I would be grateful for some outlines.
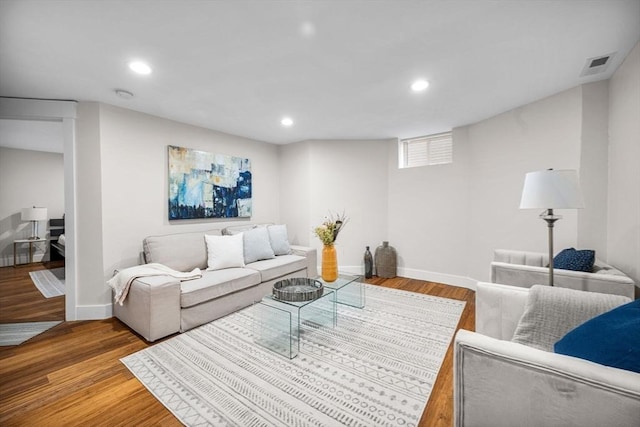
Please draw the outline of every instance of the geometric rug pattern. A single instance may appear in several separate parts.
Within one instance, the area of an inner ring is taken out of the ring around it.
[[[337,304],[337,327],[306,324],[302,326],[299,355],[291,360],[254,343],[252,331],[254,308],[249,307],[123,358],[123,362],[145,387],[186,426],[415,426],[419,421],[464,308],[465,302],[365,284],[366,304],[362,309]]]
[[[9,346],[18,345],[48,330],[61,323],[61,321],[47,321],[45,322],[8,323],[0,325],[0,346]]]
[[[65,268],[57,268],[55,269],[48,269],[29,272],[32,280],[38,289],[46,298],[50,298],[63,295],[65,294]]]

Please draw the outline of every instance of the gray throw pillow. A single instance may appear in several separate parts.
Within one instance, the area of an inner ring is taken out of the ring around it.
[[[276,257],[270,243],[269,235],[266,227],[257,227],[243,232],[244,255],[245,265],[259,260],[270,259]]]
[[[568,332],[586,321],[629,301],[627,297],[582,291],[564,288],[539,285],[534,285],[530,290],[525,306],[525,310],[517,326],[512,341],[546,351],[553,351],[554,344],[562,338]]]
[[[275,255],[286,255],[292,253],[288,238],[287,230],[286,225],[271,225],[267,227],[270,243],[272,248]]]

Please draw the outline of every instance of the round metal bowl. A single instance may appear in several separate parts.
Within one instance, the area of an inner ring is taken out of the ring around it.
[[[273,286],[273,297],[279,300],[293,302],[301,302],[315,300],[323,295],[324,285],[318,280],[306,278],[291,278],[276,282]]]

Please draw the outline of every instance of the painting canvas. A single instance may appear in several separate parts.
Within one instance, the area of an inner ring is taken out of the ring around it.
[[[252,186],[251,165],[249,159],[194,150],[182,147],[168,146],[169,175],[169,220],[208,218],[250,217],[252,213]]]

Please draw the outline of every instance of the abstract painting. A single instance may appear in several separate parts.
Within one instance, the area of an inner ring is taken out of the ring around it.
[[[249,159],[194,150],[182,147],[168,146],[169,180],[169,220],[208,218],[219,218],[250,217],[252,213],[252,185],[251,164]]]

